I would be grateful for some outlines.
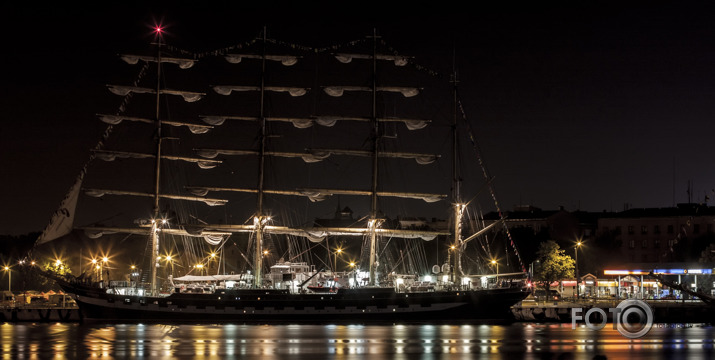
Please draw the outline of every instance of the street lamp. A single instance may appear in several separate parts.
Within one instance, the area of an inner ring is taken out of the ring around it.
[[[211,262],[214,260],[217,255],[215,252],[211,252],[210,255],[208,262],[208,268],[207,272],[209,273],[211,272],[210,265],[211,267]],[[218,269],[219,270],[217,266],[217,273],[216,271],[217,275],[219,273]]]
[[[578,261],[578,250],[582,244],[582,242],[578,241],[574,249],[575,251],[575,258],[576,286],[576,299],[580,298],[579,290],[580,286],[579,272]]]
[[[170,267],[171,275],[173,278],[173,263],[172,256],[170,255],[166,255],[166,261],[169,263]]]
[[[451,277],[453,283],[456,283],[456,279],[457,261],[457,251],[456,253],[457,248],[456,245],[451,245],[450,248],[450,250],[454,252],[454,257],[453,262],[454,260],[454,265],[452,265]]]
[[[356,263],[354,262],[350,262],[350,266],[353,270],[353,286],[356,287],[357,287],[357,283],[356,270]]]
[[[8,275],[8,290],[11,294],[11,270],[9,266],[4,266],[4,271],[6,271]]]
[[[97,259],[92,259],[91,261],[93,269],[94,267],[95,274],[98,280],[99,277],[97,273],[99,271],[100,267],[97,263],[98,262]]]
[[[333,271],[336,272],[337,272],[337,260],[338,256],[342,253],[342,249],[341,248],[337,248],[336,251],[336,255],[334,261],[334,266]]]
[[[495,260],[491,260],[491,264],[496,266],[496,282],[498,286],[498,277],[499,273],[498,266],[499,265],[497,261]]]
[[[101,267],[100,268],[100,272],[101,280],[103,280],[103,268],[105,264],[108,264],[108,257],[106,256],[105,255],[102,259]]]

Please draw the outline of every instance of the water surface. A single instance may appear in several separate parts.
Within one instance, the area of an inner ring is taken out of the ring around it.
[[[648,334],[638,339],[628,339],[609,326],[601,330],[591,330],[582,325],[573,330],[571,324],[547,324],[519,323],[504,325],[456,325],[442,324],[396,325],[392,324],[370,325],[293,325],[201,324],[193,325],[149,324],[5,323],[0,326],[2,341],[2,359],[75,359],[96,358],[207,359],[246,358],[275,359],[279,358],[302,359],[430,359],[592,359],[596,358],[617,359],[699,359],[712,358],[715,333],[712,326],[701,324],[674,325],[656,324]]]

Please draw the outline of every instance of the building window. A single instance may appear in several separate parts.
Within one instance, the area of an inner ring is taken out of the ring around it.
[[[641,246],[643,247],[641,248],[647,248],[648,242],[648,240],[647,239],[643,239],[642,242]]]
[[[674,229],[673,225],[668,225],[667,229],[667,233],[669,234],[673,234],[674,233]]]
[[[711,233],[713,232],[713,228],[712,224],[707,224],[707,233]]]
[[[622,231],[621,226],[616,226],[615,229],[615,235],[621,235]]]
[[[660,241],[661,243],[660,239],[654,239],[654,246],[655,248],[659,248],[660,246]]]
[[[631,239],[630,241],[629,239],[629,248],[633,249],[634,247],[635,249],[635,240]]]
[[[654,234],[660,234],[660,229],[659,225],[655,225],[654,228]]]
[[[699,234],[700,232],[700,225],[698,224],[694,224],[693,232],[696,234]]]
[[[631,226],[629,225],[627,229],[628,230],[628,234],[632,235],[633,233],[634,235],[634,230],[633,226]]]
[[[672,239],[668,241],[668,245],[670,249],[671,248],[674,246],[675,240]]]
[[[647,234],[647,226],[643,225],[645,226],[641,226],[641,234]]]

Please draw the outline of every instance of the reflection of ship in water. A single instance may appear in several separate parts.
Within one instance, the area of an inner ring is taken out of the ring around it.
[[[121,189],[97,188],[99,180],[89,183],[90,167],[84,170],[61,208],[74,210],[80,189],[93,196],[128,198],[153,215],[149,218],[76,227],[92,238],[115,233],[148,239],[142,273],[122,281],[90,281],[84,273],[80,277],[44,272],[74,297],[86,319],[208,321],[376,319],[381,320],[461,319],[503,319],[512,305],[528,296],[523,265],[502,221],[485,226],[480,218],[479,194],[496,204],[490,180],[481,160],[465,161],[469,153],[479,155],[453,85],[453,104],[446,107],[451,116],[438,116],[439,100],[417,100],[421,94],[438,95],[411,84],[434,74],[422,70],[422,76],[405,74],[425,69],[389,47],[376,35],[328,49],[310,49],[267,38],[265,30],[260,37],[236,48],[240,53],[217,52],[202,59],[182,57],[160,41],[156,55],[122,55],[126,63],[143,64],[142,75],[154,67],[158,74],[151,87],[111,85],[110,90],[140,104],[139,97],[148,95],[155,108],[148,115],[124,106],[116,115],[100,115],[113,131],[92,153],[92,159],[123,160],[120,165],[143,161],[147,177],[135,173],[123,178],[116,171],[103,178]],[[206,77],[184,78],[192,86],[203,86],[201,79],[222,83],[235,80],[242,85],[212,85],[213,92],[188,92],[166,87],[166,78],[175,71],[197,67],[200,60],[209,64]],[[38,241],[38,246],[71,231],[74,211],[59,211]],[[424,219],[415,216],[429,207],[443,212],[448,220]],[[149,146],[112,140],[120,135],[134,135],[136,139],[153,139]],[[494,274],[495,257],[517,272]],[[319,82],[336,83],[335,74],[342,75],[344,84],[313,87]],[[356,217],[344,199],[368,214]],[[154,191],[141,191],[131,187],[141,182]],[[297,102],[307,94],[313,94],[307,106]],[[333,219],[311,215],[335,211]],[[481,182],[463,180],[473,175],[482,176]],[[142,126],[151,136],[135,136]],[[206,106],[199,109],[191,108],[205,98]],[[399,110],[406,110],[408,117],[392,116]],[[347,71],[326,70],[335,66],[346,66]],[[213,75],[228,66],[231,70],[222,75]],[[175,267],[186,274],[174,278]],[[391,220],[387,213],[405,213]],[[178,112],[168,110],[170,105],[181,107]],[[306,73],[319,79],[301,79]],[[301,62],[318,64],[300,68]],[[466,133],[470,143],[458,139]],[[211,248],[210,258],[201,253]],[[294,85],[303,81],[312,87]],[[232,259],[225,253],[239,253]]]

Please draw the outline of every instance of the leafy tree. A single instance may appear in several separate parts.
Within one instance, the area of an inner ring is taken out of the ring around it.
[[[549,240],[540,244],[537,254],[537,258],[541,265],[535,269],[534,280],[538,283],[542,284],[548,295],[550,288],[550,284],[555,281],[560,281],[565,278],[570,278],[574,277],[575,263],[574,259],[565,254],[565,250],[561,249],[559,245],[553,240]]]
[[[71,268],[64,263],[56,261],[48,261],[41,267],[47,272],[51,272],[61,276],[71,274]],[[41,277],[39,285],[41,291],[46,291],[51,289],[54,290],[59,290],[59,286],[52,280],[45,277]]]

